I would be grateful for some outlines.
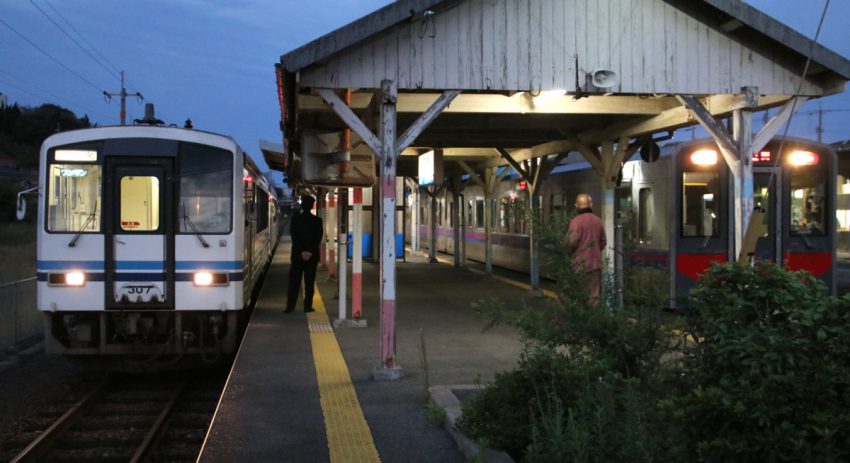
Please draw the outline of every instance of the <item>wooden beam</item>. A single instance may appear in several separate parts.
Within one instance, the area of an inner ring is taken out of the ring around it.
[[[576,149],[592,167],[600,177],[605,176],[605,168],[598,150],[587,145],[579,144]]]
[[[759,151],[777,134],[781,127],[785,125],[794,113],[808,101],[809,97],[795,97],[788,101],[777,114],[772,117],[762,128],[753,139],[752,144],[752,151],[749,155],[750,159]]]
[[[321,88],[315,90],[323,100],[327,103],[346,125],[357,133],[361,138],[376,154],[379,158],[382,151],[381,141],[373,134],[359,118],[342,100],[333,90]]]
[[[444,112],[459,114],[480,114],[484,113],[497,114],[586,114],[594,115],[605,114],[654,116],[679,105],[673,97],[657,97],[645,98],[634,96],[606,95],[592,95],[576,100],[570,94],[536,106],[532,102],[532,97],[523,91],[513,95],[477,93],[459,94]],[[437,101],[443,94],[437,93],[400,93],[397,105],[398,113],[422,113]],[[324,111],[328,108],[319,97],[303,94],[298,96],[298,111]],[[361,92],[353,94],[351,107],[358,110],[366,107],[373,98],[371,93]]]
[[[445,92],[424,112],[407,129],[396,141],[394,151],[396,157],[416,139],[430,124],[457,96],[461,92],[457,90],[450,90]]]
[[[691,110],[696,118],[707,131],[717,144],[728,166],[733,172],[737,170],[738,163],[741,161],[741,155],[736,142],[723,125],[719,123],[707,109],[696,98],[691,95],[675,95],[681,101],[684,106]]]
[[[685,106],[678,107],[666,110],[656,116],[636,121],[630,121],[614,124],[608,127],[589,130],[578,135],[578,139],[583,143],[592,144],[597,144],[604,140],[613,140],[623,136],[634,138],[644,135],[649,135],[661,131],[671,130],[690,125],[695,122],[693,117]],[[713,116],[724,116],[730,114],[735,109],[739,109],[745,103],[743,98],[739,95],[714,95],[702,100],[705,107]],[[759,97],[757,109],[763,109],[782,104],[791,97],[783,95],[768,95]]]
[[[487,188],[486,187],[485,183],[480,177],[479,179],[479,174],[475,173],[471,167],[464,161],[457,161],[461,167],[470,177],[473,181],[483,189]]]
[[[530,176],[526,169],[522,166],[503,148],[497,148],[503,159],[517,171],[524,180],[531,182]]]

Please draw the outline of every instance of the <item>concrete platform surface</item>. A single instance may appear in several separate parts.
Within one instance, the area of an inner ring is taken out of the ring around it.
[[[523,346],[514,330],[503,326],[482,333],[483,322],[475,317],[471,303],[496,296],[509,304],[521,304],[528,291],[490,277],[442,263],[428,263],[425,256],[409,253],[405,262],[397,261],[397,362],[404,374],[398,381],[374,381],[373,372],[379,364],[378,266],[365,262],[363,268],[363,314],[367,327],[331,327],[338,314],[337,283],[329,280],[327,270],[320,269],[317,278],[317,312],[305,316],[300,302],[295,313],[283,313],[289,262],[289,243],[281,241],[200,456],[200,462],[345,461],[424,462],[462,462],[466,460],[446,430],[431,423],[425,412],[429,385],[486,383],[499,371],[513,368]],[[427,365],[420,360],[424,343]],[[377,457],[369,456],[370,448],[377,450]],[[357,428],[364,417],[366,428]]]

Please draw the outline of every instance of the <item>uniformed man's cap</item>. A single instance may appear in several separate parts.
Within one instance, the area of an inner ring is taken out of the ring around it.
[[[302,195],[300,198],[300,202],[304,207],[308,208],[312,206],[315,202],[315,199],[310,195]]]

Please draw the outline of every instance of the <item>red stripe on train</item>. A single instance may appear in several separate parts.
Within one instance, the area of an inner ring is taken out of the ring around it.
[[[819,277],[831,269],[833,265],[832,258],[832,254],[828,252],[819,252],[815,253],[786,253],[784,256],[784,261],[786,268],[793,271],[806,270],[816,277]]]
[[[681,253],[677,255],[677,271],[685,275],[694,280],[698,280],[701,274],[707,270],[712,262],[727,262],[727,258],[726,253],[698,254],[687,254]]]

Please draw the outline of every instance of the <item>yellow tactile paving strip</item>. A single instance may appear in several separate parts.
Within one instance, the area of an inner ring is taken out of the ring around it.
[[[369,428],[364,416],[338,343],[331,326],[320,294],[317,289],[314,301],[315,312],[307,314],[308,324],[320,396],[320,401],[324,418],[331,463],[363,462],[381,462]]]

